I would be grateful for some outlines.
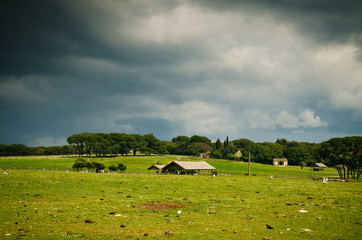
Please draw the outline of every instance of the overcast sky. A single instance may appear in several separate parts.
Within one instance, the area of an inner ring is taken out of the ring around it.
[[[180,135],[202,135],[214,140],[248,138],[257,142],[272,141],[281,138],[298,141],[319,142],[335,137],[362,136],[362,4],[360,0],[273,0],[215,1],[111,0],[6,0],[1,3],[0,24],[1,28],[0,49],[0,144],[22,143],[31,146],[65,145],[67,136],[83,132],[115,132],[145,134],[152,133],[161,140],[169,140]]]

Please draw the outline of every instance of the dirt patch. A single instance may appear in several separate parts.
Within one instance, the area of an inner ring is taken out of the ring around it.
[[[159,210],[176,209],[182,208],[185,207],[184,205],[172,202],[150,202],[150,203],[143,205],[139,206],[139,208],[146,209]]]

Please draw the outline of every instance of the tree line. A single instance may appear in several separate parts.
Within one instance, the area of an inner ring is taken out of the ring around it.
[[[268,164],[272,163],[273,158],[287,158],[289,165],[309,166],[316,162],[320,162],[324,163],[328,166],[335,166],[343,178],[351,177],[358,178],[362,171],[360,167],[362,148],[362,137],[333,138],[320,144],[304,142],[288,141],[284,138],[278,139],[274,143],[270,142],[256,143],[251,140],[245,138],[229,141],[228,136],[223,142],[219,139],[213,143],[208,137],[196,135],[191,137],[185,136],[178,136],[169,141],[162,141],[156,138],[152,133],[144,135],[119,133],[80,133],[71,135],[67,139],[68,145],[63,146],[41,147],[28,147],[22,144],[4,145],[0,145],[0,156],[52,155],[59,155],[76,154],[80,156],[112,156],[125,155],[141,153],[145,155],[156,154],[168,154],[198,156],[202,153],[208,153],[211,158],[247,161],[250,153],[251,159],[254,162]],[[234,154],[240,150],[240,155]]]

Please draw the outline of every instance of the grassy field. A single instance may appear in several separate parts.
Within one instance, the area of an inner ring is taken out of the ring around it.
[[[1,188],[0,239],[183,239],[361,239],[362,227],[362,216],[361,212],[362,188],[361,182],[330,182],[326,185],[321,181],[298,179],[271,178],[259,176],[246,177],[241,175],[212,177],[208,175],[201,176],[179,175],[88,173],[55,171],[11,170],[5,174],[1,173],[0,178]],[[268,230],[267,225],[273,228]]]
[[[72,166],[77,157],[59,156],[61,157],[49,157],[46,156],[42,157],[0,157],[0,168],[7,169],[11,168],[32,169],[65,170],[65,169],[72,170]],[[92,160],[108,165],[122,163],[127,166],[127,172],[140,173],[148,173],[147,168],[158,162],[164,165],[171,161],[179,159],[184,160],[189,160],[200,161],[200,158],[184,156],[178,156],[167,155],[163,156],[127,156],[115,158],[91,158]],[[252,174],[262,176],[272,176],[299,177],[304,178],[316,175],[321,177],[326,176],[338,176],[336,169],[330,168],[322,172],[314,172],[307,168],[302,169],[298,166],[278,167],[271,165],[252,163],[251,172]],[[219,172],[236,175],[245,175],[248,171],[248,163],[236,161],[210,159],[206,161],[216,168]]]

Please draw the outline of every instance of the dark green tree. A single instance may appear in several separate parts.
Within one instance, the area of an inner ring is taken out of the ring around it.
[[[286,144],[288,141],[284,138],[279,139],[279,137],[276,141],[276,143],[283,145],[287,145]]]
[[[197,156],[198,156],[202,153],[205,153],[212,150],[212,147],[207,144],[200,142],[193,142],[195,143],[191,143],[188,147],[187,152],[188,155]]]
[[[215,148],[216,150],[220,150],[222,147],[222,145],[220,139],[218,138],[215,144]]]
[[[209,138],[202,136],[197,135],[193,135],[190,140],[190,143],[195,143],[197,142],[206,144],[210,146],[212,145],[211,140]]]
[[[339,174],[342,179],[348,179],[350,178],[355,179],[359,179],[362,172],[361,164],[362,160],[362,137],[357,137],[334,138],[327,141],[321,143],[319,150],[320,157],[324,160],[326,164],[333,166],[336,168]]]
[[[191,142],[190,138],[186,136],[179,136],[172,139],[172,143],[176,143],[177,144],[177,148],[176,148],[174,153],[172,154],[182,155],[186,155],[187,153],[188,146]]]

